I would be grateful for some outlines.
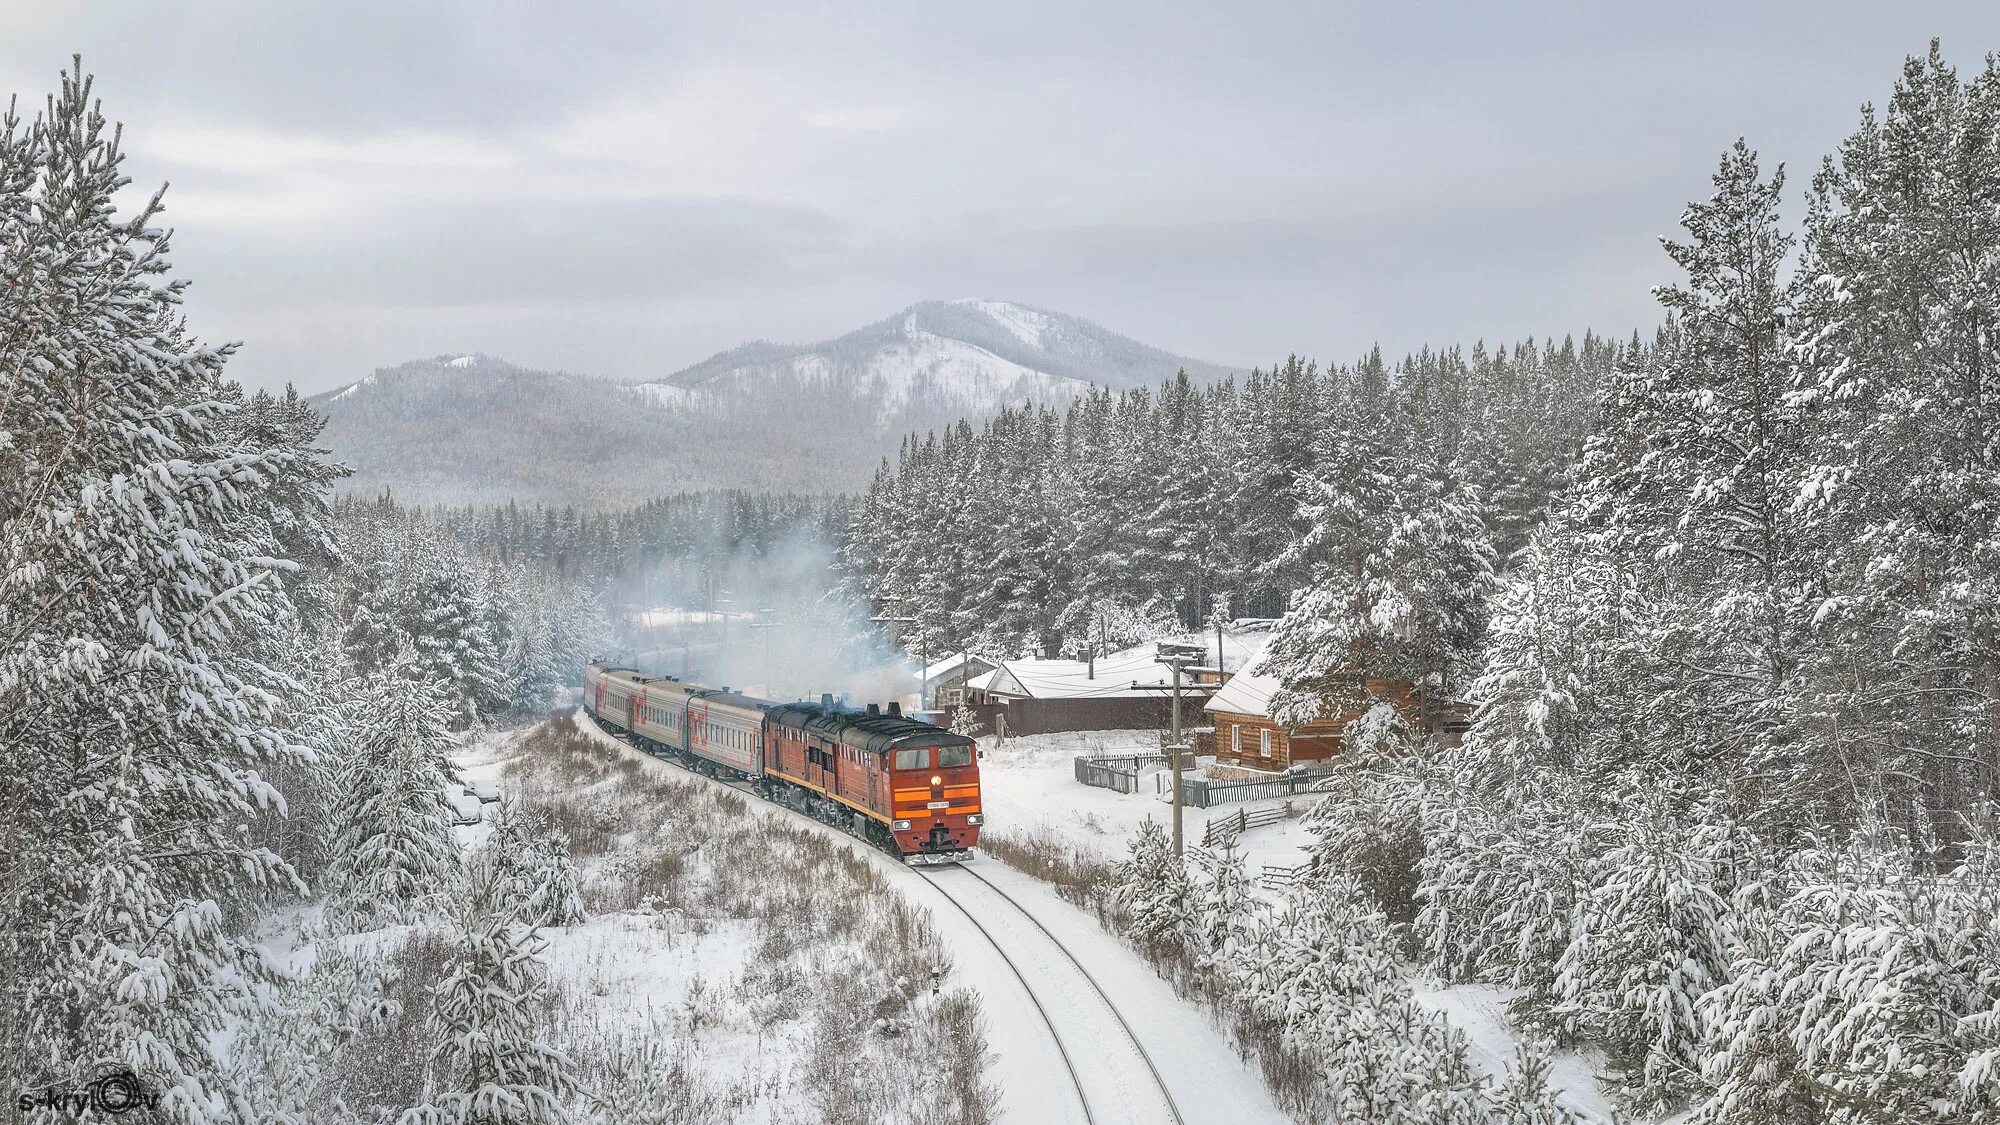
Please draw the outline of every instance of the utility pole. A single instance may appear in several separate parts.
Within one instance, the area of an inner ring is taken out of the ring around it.
[[[928,666],[927,633],[919,632],[920,654],[918,711],[926,710],[926,697]],[[912,624],[918,621],[917,617],[906,615],[890,616],[885,614],[871,617],[870,622],[890,624]],[[880,600],[890,603],[900,602],[903,598],[899,595],[883,595]]]
[[[1182,775],[1184,753],[1190,748],[1182,742],[1181,706],[1180,689],[1183,668],[1205,658],[1205,650],[1199,647],[1161,642],[1156,645],[1156,662],[1168,666],[1171,671],[1171,728],[1170,743],[1166,748],[1170,756],[1172,791],[1173,847],[1177,862],[1183,856],[1184,850]]]

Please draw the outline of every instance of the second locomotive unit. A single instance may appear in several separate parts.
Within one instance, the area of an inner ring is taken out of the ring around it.
[[[872,704],[864,709],[839,706],[829,694],[814,702],[781,703],[667,677],[650,677],[628,668],[593,663],[586,669],[584,707],[597,722],[629,736],[638,747],[713,776],[750,779],[764,796],[847,829],[912,863],[948,863],[969,859],[983,821],[975,743],[971,739],[902,715],[894,702],[885,713]]]

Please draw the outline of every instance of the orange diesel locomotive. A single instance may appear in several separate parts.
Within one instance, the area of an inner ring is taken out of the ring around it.
[[[970,739],[902,715],[894,702],[885,714],[874,705],[861,709],[838,706],[829,694],[816,703],[780,703],[593,662],[586,671],[585,708],[600,724],[623,734],[642,749],[712,776],[748,778],[766,797],[853,832],[911,863],[948,863],[969,859],[983,821],[975,743]]]

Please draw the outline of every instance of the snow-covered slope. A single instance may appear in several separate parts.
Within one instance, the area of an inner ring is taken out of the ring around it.
[[[1077,317],[1007,301],[968,299],[948,302],[924,302],[834,340],[792,347],[757,341],[721,354],[660,381],[655,385],[704,390],[716,395],[756,394],[775,387],[835,390],[873,399],[887,412],[927,412],[948,407],[979,413],[1024,400],[1064,401],[1099,385],[1121,388],[1153,383],[1184,369],[1204,380],[1224,374],[1229,369],[1149,347]]]

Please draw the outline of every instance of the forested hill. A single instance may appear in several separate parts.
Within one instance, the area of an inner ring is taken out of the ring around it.
[[[816,345],[747,344],[658,382],[634,384],[524,368],[485,355],[439,356],[387,368],[311,401],[329,418],[325,437],[335,455],[355,470],[344,490],[366,496],[387,490],[418,503],[530,503],[624,505],[683,490],[838,491],[859,489],[905,430],[948,426],[961,416],[984,418],[1003,406],[1032,402],[1065,403],[1099,385],[1121,387],[1156,381],[1186,369],[1205,381],[1226,370],[1139,343],[1078,318],[1004,301],[924,302],[841,338]]]
[[[1394,566],[1409,581],[1426,565],[1463,569],[1455,550],[1503,557],[1523,545],[1557,493],[1568,485],[1595,418],[1599,391],[1616,366],[1644,359],[1647,347],[1589,335],[1493,348],[1428,350],[1391,364],[1377,351],[1352,364],[1323,368],[1299,358],[1207,385],[1180,376],[1154,388],[1094,392],[1068,407],[1008,409],[981,426],[968,422],[906,441],[892,468],[876,477],[864,497],[847,554],[857,586],[914,614],[930,651],[1069,652],[1090,644],[1102,650],[1223,614],[1275,616],[1327,558],[1367,549],[1359,538],[1316,530],[1335,511],[1410,519]],[[1421,579],[1470,586],[1456,570]]]

